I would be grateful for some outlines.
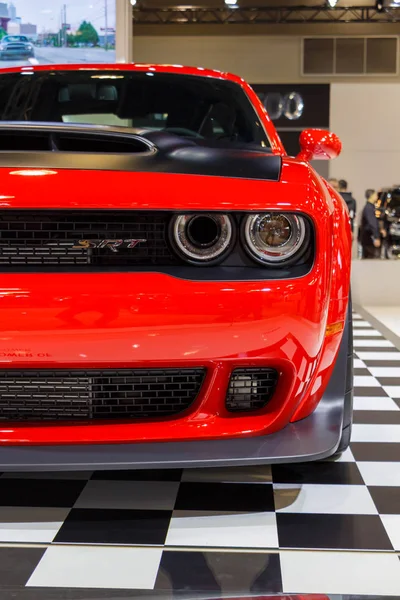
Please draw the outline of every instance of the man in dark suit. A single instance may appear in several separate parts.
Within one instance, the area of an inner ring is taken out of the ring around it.
[[[350,217],[351,227],[352,233],[354,230],[354,225],[356,214],[357,205],[355,200],[351,193],[347,191],[348,187],[347,181],[342,179],[338,181],[339,187],[339,192],[342,196],[345,201],[348,208]]]
[[[381,243],[380,236],[379,223],[375,211],[375,204],[378,198],[377,192],[371,189],[367,189],[365,195],[367,202],[362,212],[360,227],[360,241],[362,248],[362,258],[374,259],[379,257],[379,250]]]

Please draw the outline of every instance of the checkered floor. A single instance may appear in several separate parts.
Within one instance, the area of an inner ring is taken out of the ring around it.
[[[400,580],[400,351],[357,313],[354,317],[355,351],[355,414],[351,448],[336,461],[267,467],[191,470],[37,474],[3,474],[0,479],[0,597],[27,598],[121,598],[136,595],[168,594],[217,596],[260,595],[271,593],[315,593],[399,596]]]

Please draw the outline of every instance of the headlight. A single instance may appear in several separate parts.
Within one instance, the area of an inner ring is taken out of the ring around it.
[[[205,213],[203,214],[179,215],[172,220],[171,231],[171,236],[174,247],[183,258],[189,262],[200,264],[209,263],[219,259],[229,251],[232,246],[233,238],[233,229],[231,220],[229,216],[222,214]]]
[[[305,247],[304,242],[306,235],[306,224],[303,217],[291,214],[272,213],[262,213],[250,215],[245,219],[244,226],[244,236],[247,249],[254,259],[263,264],[280,264],[286,262],[300,252]]]
[[[0,50],[4,50],[5,48],[6,47],[2,44],[0,44]]]
[[[27,47],[28,50],[32,50],[33,48],[34,47],[30,44],[28,44]]]

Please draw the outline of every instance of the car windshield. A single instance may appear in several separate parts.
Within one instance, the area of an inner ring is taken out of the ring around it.
[[[25,36],[15,35],[13,36],[7,36],[3,38],[2,43],[19,42],[28,42],[28,40]]]
[[[12,73],[0,75],[0,121],[34,121],[80,123],[163,130],[182,136],[214,143],[255,145],[259,148],[269,148],[269,143],[266,134],[248,97],[240,85],[223,79],[166,73],[117,71],[64,71]]]

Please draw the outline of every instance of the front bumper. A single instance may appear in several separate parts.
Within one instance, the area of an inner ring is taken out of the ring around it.
[[[346,386],[345,377],[347,360],[349,325],[346,326],[331,378],[323,396],[315,411],[305,419],[288,425],[279,432],[268,435],[249,438],[179,442],[82,445],[2,447],[0,451],[0,469],[4,471],[52,471],[110,469],[114,470],[156,468],[210,467],[299,462],[323,459],[333,454],[337,449],[342,433]]]

